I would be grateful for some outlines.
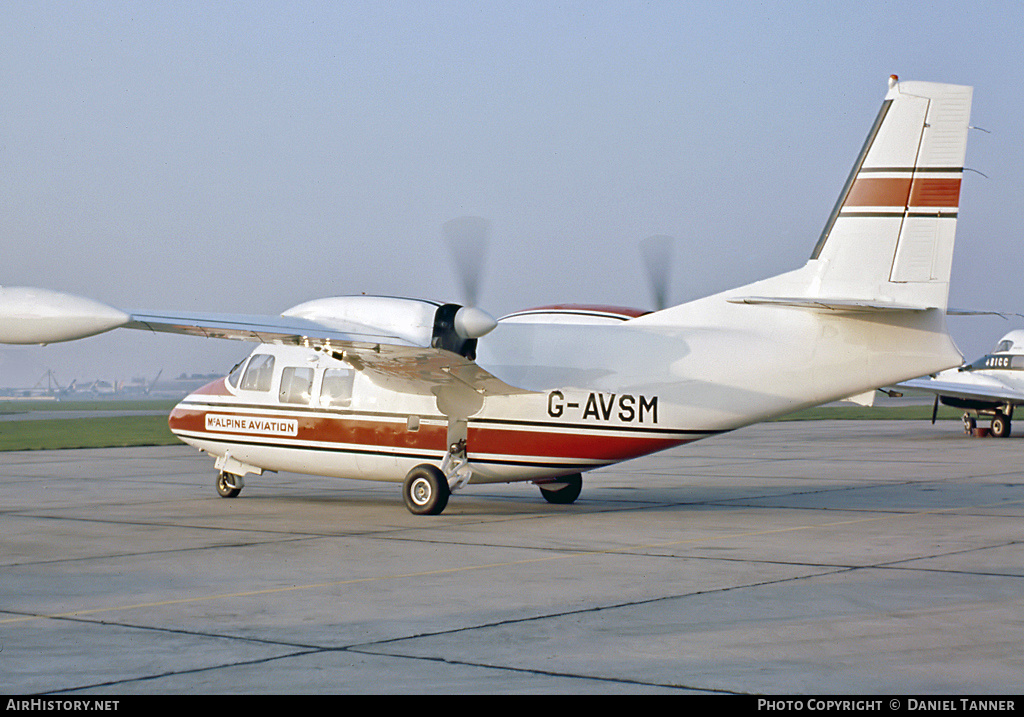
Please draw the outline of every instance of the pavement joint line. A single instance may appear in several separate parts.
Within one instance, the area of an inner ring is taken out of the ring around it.
[[[812,530],[816,530],[909,517],[915,517],[1020,503],[1024,500],[969,506],[961,506],[865,517],[847,520],[832,521],[820,524],[789,527],[636,545],[598,550],[576,551],[526,559],[464,566],[416,572],[373,576],[336,581],[298,585],[141,603],[117,606],[110,606],[48,614],[34,614],[2,619],[0,625],[24,623],[42,619],[63,619],[91,615],[170,606],[218,600],[234,599],[360,584],[380,581],[427,577],[545,562],[598,555],[625,554],[634,551],[740,538],[745,538]]]

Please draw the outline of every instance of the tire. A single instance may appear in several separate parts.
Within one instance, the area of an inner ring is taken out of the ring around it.
[[[1011,423],[1009,417],[1000,413],[993,418],[991,426],[991,432],[994,437],[1004,438],[1009,436],[1011,431]]]
[[[242,488],[233,486],[238,485],[238,476],[228,473],[222,472],[218,474],[216,481],[216,488],[219,495],[224,498],[236,498],[240,493]]]
[[[966,435],[973,435],[974,431],[976,427],[976,420],[968,414],[966,412],[962,418]]]
[[[578,473],[558,478],[553,484],[560,486],[556,488],[547,488],[544,484],[539,485],[540,490],[542,495],[548,503],[561,505],[565,505],[574,503],[581,493],[582,487],[582,475]]]
[[[439,515],[446,508],[450,495],[450,490],[446,479],[441,471],[433,465],[425,464],[414,467],[407,475],[403,483],[403,496],[406,506],[410,512],[416,515]]]

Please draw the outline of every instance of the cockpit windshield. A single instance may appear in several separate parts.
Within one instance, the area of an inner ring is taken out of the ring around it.
[[[242,373],[242,369],[245,363],[246,359],[243,359],[236,364],[231,370],[227,378],[227,383],[234,388],[238,386],[238,383]]]
[[[241,390],[262,391],[270,390],[274,367],[274,356],[265,354],[257,354],[252,356],[245,370],[240,386]]]

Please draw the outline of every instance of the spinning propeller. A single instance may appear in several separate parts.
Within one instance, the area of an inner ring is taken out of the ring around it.
[[[653,235],[641,241],[640,247],[655,305],[655,310],[661,310],[668,307],[668,295],[674,239],[670,236],[662,235]]]
[[[472,216],[465,216],[452,219],[442,225],[442,232],[454,260],[456,272],[462,284],[465,305],[459,309],[454,318],[454,325],[457,333],[464,339],[474,339],[485,335],[497,326],[496,320],[486,312],[477,307],[479,288],[490,232],[490,223],[484,218]]]

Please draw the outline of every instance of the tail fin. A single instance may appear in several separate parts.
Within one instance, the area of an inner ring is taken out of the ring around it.
[[[952,256],[972,94],[972,87],[922,82],[900,82],[892,75],[887,96],[852,171],[810,258],[817,267],[815,283],[807,288],[811,296],[871,301],[907,307],[946,309]]]
[[[723,427],[838,399],[960,364],[962,358],[944,326],[972,90],[968,87],[920,82],[899,83],[892,77],[883,106],[809,261],[796,270],[630,320],[629,324],[679,327],[685,351],[672,366],[672,377],[686,381],[686,405],[697,404],[702,391],[708,405],[723,406],[745,400],[750,412],[721,407]],[[733,393],[714,393],[724,385]]]

